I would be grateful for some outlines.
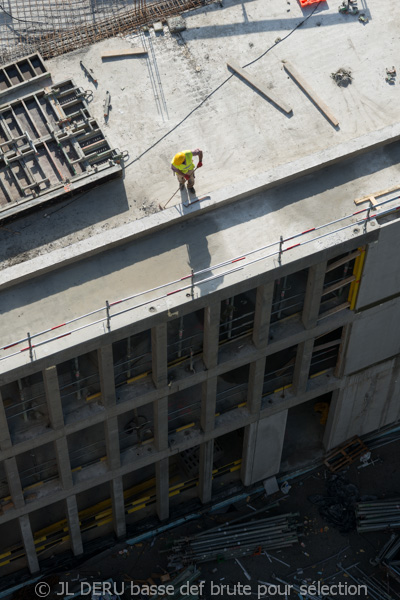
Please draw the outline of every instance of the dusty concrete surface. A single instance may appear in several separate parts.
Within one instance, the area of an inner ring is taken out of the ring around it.
[[[302,9],[297,2],[283,3],[279,0],[257,0],[247,1],[225,0],[185,14],[188,30],[172,36],[165,25],[163,33],[150,32],[124,39],[114,38],[47,62],[55,81],[71,77],[84,88],[94,90],[91,111],[102,121],[104,92],[111,91],[113,105],[109,121],[104,128],[112,143],[130,154],[124,180],[108,183],[84,195],[44,209],[12,223],[9,228],[16,233],[3,229],[2,267],[8,266],[74,243],[157,211],[159,202],[166,202],[178,186],[169,166],[173,154],[182,147],[204,149],[204,168],[199,172],[196,187],[199,195],[210,193],[279,165],[397,122],[400,87],[385,82],[385,67],[391,67],[400,49],[400,41],[395,31],[400,9],[396,0],[387,0],[383,11],[379,0],[363,0],[360,7],[370,19],[365,26],[355,16],[338,14],[336,3],[321,2],[318,6]],[[293,115],[288,117],[236,76],[230,77],[225,61],[232,59],[244,66],[262,56],[270,48],[269,52],[247,69],[293,107]],[[295,64],[340,121],[340,129],[335,129],[281,69],[285,58]],[[131,44],[148,48],[147,58],[138,57],[100,61],[103,49],[129,48]],[[346,88],[338,88],[329,75],[343,65],[352,69],[353,83]],[[87,79],[79,64],[81,58],[93,69],[99,81],[97,87]],[[312,16],[288,38],[283,39],[314,10]],[[178,204],[187,197],[174,197]]]
[[[271,551],[272,561],[265,556],[243,557],[240,561],[251,577],[250,582],[234,561],[204,563],[200,565],[202,579],[206,580],[204,600],[213,598],[246,597],[237,593],[224,593],[211,595],[211,582],[217,585],[230,585],[231,592],[235,584],[250,585],[253,593],[247,597],[257,598],[258,580],[276,584],[273,574],[292,584],[310,584],[320,581],[329,585],[354,583],[340,573],[338,562],[345,567],[358,563],[360,568],[370,576],[375,575],[392,595],[399,591],[399,586],[391,579],[387,579],[378,567],[372,567],[369,561],[374,558],[389,538],[391,533],[382,532],[359,534],[354,530],[343,534],[320,516],[317,505],[308,500],[314,494],[326,495],[329,472],[323,466],[318,468],[291,481],[291,488],[287,497],[282,500],[280,507],[271,511],[268,516],[290,512],[299,512],[303,535],[300,539],[301,543],[286,549]],[[262,508],[267,501],[263,493],[248,497],[248,503],[235,504],[224,514],[206,515],[200,519],[171,530],[132,546],[119,544],[81,564],[67,575],[70,581],[78,576],[81,581],[99,581],[112,577],[119,585],[124,584],[127,591],[125,598],[135,598],[129,593],[131,580],[146,580],[154,573],[161,573],[167,569],[167,551],[174,539],[187,535],[194,534],[241,515],[251,516],[254,508]],[[397,475],[397,456],[400,449],[399,441],[376,449],[372,454],[372,458],[381,462],[360,470],[358,461],[341,473],[352,484],[357,486],[359,496],[367,495],[382,498],[398,497],[400,491]],[[354,595],[336,592],[331,598],[365,598],[364,594]],[[137,528],[133,525],[127,535],[135,536]],[[282,595],[263,595],[266,599],[286,597]],[[287,598],[298,598],[297,593],[292,592]],[[279,491],[276,497],[284,497]],[[127,548],[127,554],[119,553]],[[59,590],[55,584],[54,591]]]

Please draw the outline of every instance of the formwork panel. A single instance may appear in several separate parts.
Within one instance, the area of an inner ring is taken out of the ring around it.
[[[97,184],[99,180],[120,175],[123,170],[119,163],[122,157],[117,149],[112,148],[102,131],[98,122],[90,114],[86,93],[71,80],[67,80],[14,100],[0,107],[0,221],[13,217],[24,211],[41,205],[51,199],[62,199],[65,195],[88,186]]]

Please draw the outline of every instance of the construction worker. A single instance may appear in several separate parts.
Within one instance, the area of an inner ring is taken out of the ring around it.
[[[178,178],[180,185],[180,189],[183,190],[186,180],[189,193],[195,194],[194,181],[195,177],[194,173],[195,167],[193,163],[193,156],[198,156],[199,160],[196,168],[202,167],[203,152],[199,149],[191,151],[187,150],[176,154],[171,162],[171,168]]]

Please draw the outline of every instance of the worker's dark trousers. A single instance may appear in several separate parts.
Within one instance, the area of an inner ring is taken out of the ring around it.
[[[184,179],[186,178],[181,174],[176,173],[180,184],[185,184],[186,182],[187,181],[187,187],[189,188],[194,187],[194,183],[195,179],[194,170],[193,170],[186,172],[186,175],[189,175],[189,180]]]

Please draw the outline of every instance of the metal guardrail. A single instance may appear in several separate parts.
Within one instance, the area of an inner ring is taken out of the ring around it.
[[[316,227],[310,228],[297,234],[285,238],[281,236],[279,241],[275,241],[219,263],[197,271],[191,270],[191,273],[174,280],[111,302],[106,300],[104,306],[64,322],[32,334],[28,332],[27,336],[0,347],[0,352],[28,342],[28,344],[17,351],[1,357],[0,362],[24,352],[29,352],[33,362],[33,349],[104,322],[110,332],[112,319],[147,305],[160,301],[180,292],[187,292],[186,296],[193,298],[195,286],[200,286],[209,282],[242,270],[258,262],[277,256],[280,265],[284,253],[347,229],[361,225],[365,226],[368,222],[400,210],[400,205],[371,215],[371,207],[358,210],[353,213]],[[105,314],[102,317],[66,332],[35,343],[34,340],[78,322],[79,321],[101,313]],[[320,231],[328,227],[363,214],[367,215],[336,229],[296,243],[285,247],[286,244],[314,232]],[[163,293],[112,314],[112,309],[118,305],[142,298],[146,295],[163,290]],[[215,275],[200,279],[200,277],[228,266],[235,265],[240,262],[242,266],[235,266]],[[375,205],[374,210],[389,203],[400,199],[400,195]],[[263,252],[273,248],[277,248],[266,254],[253,258],[255,254]],[[182,286],[169,291],[164,290],[177,284]],[[182,282],[190,282],[186,285]]]

